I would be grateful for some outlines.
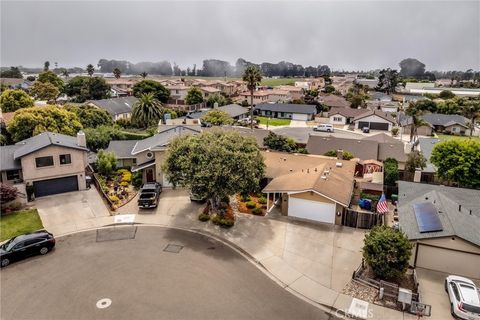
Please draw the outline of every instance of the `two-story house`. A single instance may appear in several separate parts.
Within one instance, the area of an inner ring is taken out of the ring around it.
[[[76,137],[50,132],[45,132],[28,139],[21,141],[14,145],[4,146],[0,147],[1,160],[0,167],[1,182],[7,184],[12,184],[22,191],[28,186],[32,186],[35,196],[38,197],[66,192],[86,189],[85,169],[88,165],[87,160],[87,150],[85,135],[83,132],[79,132]]]

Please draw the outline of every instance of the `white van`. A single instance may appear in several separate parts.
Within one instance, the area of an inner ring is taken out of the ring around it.
[[[313,131],[330,132],[334,132],[334,128],[332,124],[319,124],[318,126],[314,127]]]

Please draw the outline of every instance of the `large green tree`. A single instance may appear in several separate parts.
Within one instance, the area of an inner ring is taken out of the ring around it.
[[[392,158],[387,158],[384,162],[384,181],[385,185],[391,186],[395,186],[397,179],[398,181],[399,175],[398,166],[398,162],[396,159]]]
[[[101,149],[106,149],[108,146],[111,140],[126,140],[126,135],[116,126],[103,125],[93,128],[86,128],[83,130],[85,134],[88,148],[93,151],[97,151]]]
[[[146,128],[153,125],[157,125],[162,118],[162,105],[160,101],[156,99],[153,93],[148,93],[140,96],[138,101],[135,103],[133,107],[131,120],[136,126],[142,128]]]
[[[423,170],[426,166],[426,162],[427,162],[422,152],[418,151],[419,150],[414,150],[408,154],[406,163],[405,164],[405,169],[406,179],[409,180],[413,180],[414,174],[417,169]]]
[[[411,117],[410,142],[417,138],[418,134],[418,128],[422,126],[427,124],[422,118],[422,116],[425,112],[425,106],[420,104],[417,104],[417,102],[410,102],[410,103],[406,110],[405,111],[406,114]]]
[[[205,195],[209,199],[212,209],[216,211],[222,199],[238,193],[247,193],[258,189],[260,180],[264,177],[265,165],[255,139],[251,137],[242,136],[237,132],[214,129],[205,131],[198,135],[183,135],[173,140],[170,144],[162,167],[169,181],[175,186],[188,187],[197,194]]]
[[[162,103],[167,103],[170,96],[170,91],[164,86],[158,82],[153,80],[142,80],[135,84],[132,89],[135,97],[139,98],[143,94],[153,93],[154,97]]]
[[[204,101],[202,91],[198,88],[194,87],[189,90],[188,91],[185,99],[185,103],[188,105],[193,105],[201,103]]]
[[[114,75],[116,79],[119,79],[120,78],[122,73],[120,69],[119,68],[115,68],[112,72]]]
[[[42,107],[34,107],[21,109],[15,112],[14,117],[8,125],[7,130],[11,135],[13,140],[16,142],[26,139],[46,131],[60,133],[74,136],[82,127],[81,123],[76,114],[65,109],[65,108],[54,106],[46,106]]]
[[[221,110],[215,109],[208,111],[202,118],[201,117],[202,122],[208,123],[215,126],[224,125],[230,125],[234,123],[234,121],[232,117],[227,113]]]
[[[455,182],[464,187],[480,188],[480,142],[476,140],[464,140],[452,139],[436,144],[431,155],[430,160],[437,168],[437,174],[440,178],[450,182]]]
[[[106,125],[112,125],[113,121],[110,115],[106,110],[87,105],[79,106],[66,105],[65,108],[69,111],[74,112],[78,117],[84,128],[95,128],[99,126]]]
[[[37,81],[44,83],[50,83],[56,87],[61,92],[63,91],[64,83],[62,79],[57,75],[53,72],[49,70],[48,70],[39,74]]]
[[[89,76],[92,77],[95,71],[95,69],[93,65],[92,64],[88,64],[86,68],[86,71]]]
[[[49,82],[44,82],[36,81],[30,89],[30,94],[34,96],[37,100],[55,101],[59,95],[60,93],[59,89],[56,86]]]
[[[33,107],[34,103],[33,99],[26,93],[22,90],[12,90],[8,89],[3,91],[0,97],[0,107],[3,112],[13,112],[22,108]]]
[[[84,102],[87,100],[94,100],[105,99],[110,97],[110,85],[106,83],[105,79],[101,77],[92,77],[76,76],[69,81],[65,87],[65,93],[75,102]]]
[[[254,107],[253,102],[253,96],[257,86],[261,83],[262,79],[262,75],[260,70],[257,66],[253,65],[250,65],[246,67],[242,77],[242,81],[246,82],[247,88],[250,92],[251,101],[250,104],[250,119],[253,120],[253,111]],[[251,128],[253,131],[253,121],[250,121]]]
[[[269,149],[277,151],[288,152],[297,152],[298,147],[294,140],[288,137],[282,135],[278,135],[271,131],[270,131],[268,135],[264,139],[264,145],[268,147]]]
[[[217,93],[210,95],[207,100],[207,106],[210,107],[214,107],[215,103],[217,103],[219,107],[220,106],[223,106],[228,104],[229,102],[227,98],[221,94],[220,93]]]
[[[473,135],[473,131],[475,130],[475,122],[480,116],[480,100],[476,99],[477,100],[472,100],[465,103],[462,107],[462,111],[463,115],[469,119],[470,137]]]
[[[408,239],[405,234],[390,227],[384,225],[374,227],[364,238],[363,256],[368,265],[371,267],[375,275],[383,279],[399,279],[407,270],[413,246]]]

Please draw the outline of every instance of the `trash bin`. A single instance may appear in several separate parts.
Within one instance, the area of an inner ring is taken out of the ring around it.
[[[90,188],[92,181],[92,177],[87,175],[86,177],[85,175],[86,183],[86,188],[89,189],[90,189]]]

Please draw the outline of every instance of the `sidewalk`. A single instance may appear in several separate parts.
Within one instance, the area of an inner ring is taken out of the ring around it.
[[[187,195],[179,191],[169,191],[161,201],[162,205],[155,211],[143,211],[135,215],[138,211],[135,200],[119,210],[118,214],[134,214],[135,222],[140,224],[187,229],[216,237],[232,245],[248,256],[262,269],[266,270],[268,275],[287,290],[316,304],[341,317],[350,307],[353,298],[340,293],[345,285],[350,281],[352,272],[361,261],[361,250],[363,231],[354,229],[321,225],[314,225],[282,219],[274,219],[243,214],[237,215],[236,225],[230,229],[221,228],[210,223],[200,222],[197,217],[203,206],[191,203]],[[369,303],[369,312],[368,319],[383,319],[387,320],[406,319],[417,319],[414,316],[378,306]],[[114,224],[114,216],[92,218],[86,230]],[[72,231],[69,225],[64,229],[59,224],[52,229],[56,235],[66,234]]]

